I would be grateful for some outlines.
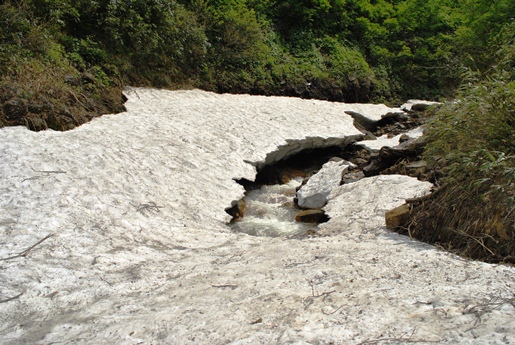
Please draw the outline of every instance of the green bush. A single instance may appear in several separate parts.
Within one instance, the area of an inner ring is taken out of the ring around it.
[[[119,89],[127,84],[174,88],[192,86],[222,92],[246,92],[264,94],[276,94],[344,101],[402,101],[408,98],[438,98],[454,95],[461,77],[458,72],[462,64],[482,73],[487,73],[494,60],[490,46],[503,47],[508,43],[493,42],[491,38],[501,32],[515,11],[515,2],[506,0],[492,2],[484,0],[373,0],[303,0],[299,1],[245,0],[151,0],[114,1],[110,0],[32,0],[22,1],[6,0],[0,4],[0,72],[2,76],[25,79],[23,70],[27,64],[57,66],[69,81],[71,77],[81,79],[92,94],[104,94],[107,88]],[[514,59],[506,54],[506,65],[513,65]]]
[[[448,103],[435,114],[427,136],[428,142],[424,155],[429,164],[442,172],[444,176],[438,182],[439,188],[433,199],[416,209],[411,221],[410,232],[414,237],[431,243],[435,243],[469,257],[495,262],[506,262],[515,263],[515,148],[513,144],[515,137],[515,76],[512,57],[515,51],[514,39],[515,27],[511,22],[491,42],[501,42],[503,47],[494,58],[496,63],[488,75],[468,70],[465,77],[466,82],[460,92],[460,96],[457,101]]]

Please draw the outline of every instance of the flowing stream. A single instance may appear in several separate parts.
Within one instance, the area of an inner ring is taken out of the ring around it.
[[[227,212],[235,217],[229,225],[233,231],[242,232],[255,236],[295,238],[305,238],[316,234],[319,226],[315,223],[303,223],[295,220],[297,214],[302,211],[295,203],[296,192],[305,178],[311,176],[320,170],[323,164],[327,162],[331,157],[348,155],[348,149],[336,146],[305,150],[269,166],[266,166],[258,172],[255,182],[245,181],[238,181],[247,189],[244,199],[245,205],[239,214]]]
[[[265,166],[258,174],[255,182],[239,180],[247,191],[241,203],[225,210],[234,217],[229,225],[233,231],[241,232],[256,236],[295,238],[305,238],[316,234],[318,227],[317,223],[305,223],[296,221],[296,217],[302,210],[295,203],[296,192],[306,177],[310,177],[320,170],[323,164],[329,161],[333,157],[339,157],[355,164],[355,169],[342,176],[342,183],[352,183],[363,177],[362,168],[369,163],[370,155],[370,150],[358,145],[349,145],[345,147],[332,147],[306,150],[285,159],[270,166]],[[394,146],[398,144],[400,135],[390,139],[385,139],[386,135],[377,140],[371,142]],[[407,133],[417,138],[422,132],[419,127]],[[402,129],[401,133],[407,131]]]
[[[305,237],[316,232],[317,224],[308,224],[295,221],[295,216],[300,210],[295,206],[294,199],[296,192],[296,188],[300,186],[303,180],[301,177],[297,177],[284,184],[264,185],[258,189],[252,190],[247,192],[245,198],[245,216],[231,224],[233,230],[256,236],[299,238]]]

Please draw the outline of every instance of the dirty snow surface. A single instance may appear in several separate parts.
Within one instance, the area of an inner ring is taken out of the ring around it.
[[[321,226],[320,236],[299,240],[259,237],[231,232],[226,224],[229,217],[223,210],[243,195],[243,189],[233,179],[254,179],[255,167],[306,147],[324,146],[348,142],[360,136],[347,112],[358,111],[351,105],[288,98],[239,95],[218,95],[197,90],[176,92],[145,89],[128,89],[127,113],[104,116],[69,132],[32,132],[20,127],[0,128],[0,344],[375,344],[416,342],[420,344],[515,344],[515,310],[513,306],[515,271],[512,267],[467,261],[384,229],[384,211],[403,203],[405,198],[426,194],[431,186],[404,176],[375,177],[335,188],[331,194],[326,209],[332,220]],[[359,112],[374,108],[360,105]]]

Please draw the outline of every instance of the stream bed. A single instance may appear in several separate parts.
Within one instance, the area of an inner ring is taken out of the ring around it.
[[[231,223],[231,227],[235,231],[241,232],[256,236],[299,238],[315,234],[317,228],[317,224],[311,224],[294,221],[300,210],[295,205],[294,199],[296,194],[296,189],[301,185],[303,178],[297,177],[284,184],[264,185],[258,189],[252,190],[247,192],[245,198],[245,214],[243,218]]]
[[[246,189],[245,197],[225,210],[234,217],[229,224],[233,231],[245,233],[254,236],[279,237],[300,239],[315,236],[319,230],[318,223],[324,222],[328,220],[324,213],[318,209],[312,210],[323,215],[316,216],[314,221],[308,217],[302,221],[299,213],[306,210],[298,206],[296,198],[298,189],[320,170],[322,166],[330,160],[335,158],[350,162],[352,167],[342,174],[340,184],[355,182],[362,178],[373,176],[382,173],[393,174],[398,173],[420,178],[422,172],[411,169],[419,165],[409,165],[410,161],[419,159],[419,146],[412,144],[413,140],[407,143],[408,147],[402,147],[401,142],[421,136],[423,130],[419,127],[414,127],[421,122],[415,120],[409,127],[397,122],[384,122],[377,126],[372,135],[373,139],[348,145],[343,147],[337,146],[305,150],[259,170],[255,181],[241,180],[237,181]],[[380,149],[383,145],[400,147],[392,152]],[[403,132],[406,138],[400,138]],[[376,139],[377,134],[382,136]],[[422,177],[423,181],[428,177]]]

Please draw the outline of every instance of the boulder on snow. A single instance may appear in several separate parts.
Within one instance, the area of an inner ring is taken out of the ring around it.
[[[304,208],[321,208],[327,203],[327,197],[332,190],[340,184],[343,174],[351,168],[356,167],[353,163],[343,160],[331,160],[322,166],[319,172],[312,176],[305,185],[301,187],[297,193],[297,198],[299,207]]]
[[[321,223],[326,222],[330,219],[329,218],[322,209],[310,209],[308,210],[304,210],[300,212],[296,215],[295,219],[297,222],[310,223]]]
[[[386,227],[390,230],[394,230],[399,227],[405,224],[408,218],[410,212],[410,208],[408,204],[404,204],[390,210],[385,213],[385,219]]]

